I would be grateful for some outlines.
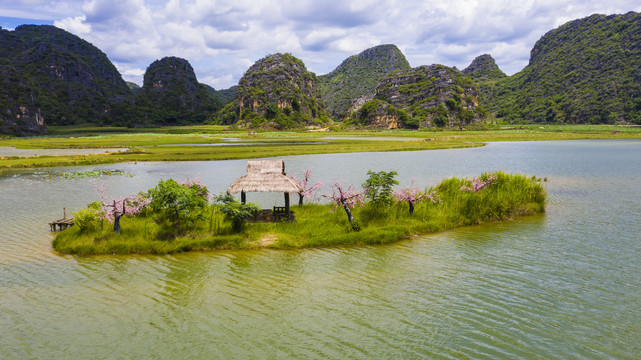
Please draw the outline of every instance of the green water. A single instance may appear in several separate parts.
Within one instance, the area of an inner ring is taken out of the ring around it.
[[[386,246],[350,247],[288,251],[268,250],[180,254],[169,256],[106,256],[82,258],[52,254],[47,222],[62,216],[62,206],[73,212],[99,197],[91,182],[105,181],[111,196],[125,195],[154,186],[160,178],[198,177],[214,192],[223,191],[230,182],[244,174],[245,161],[127,164],[5,172],[0,185],[0,359],[42,359],[311,358],[368,359],[372,358],[531,359],[638,359],[641,352],[641,163],[641,141],[500,142],[483,148],[420,152],[318,155],[285,158],[289,175],[313,166],[315,176],[328,183],[334,178],[360,185],[369,170],[397,170],[402,184],[434,185],[447,176],[468,176],[491,170],[525,173],[548,178],[549,206],[545,215],[424,236]],[[82,171],[90,169],[118,169],[138,174],[132,178],[45,180],[49,172]],[[282,199],[257,196],[263,204]]]

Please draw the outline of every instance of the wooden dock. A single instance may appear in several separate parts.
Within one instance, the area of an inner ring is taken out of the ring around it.
[[[73,225],[74,225],[74,218],[63,218],[49,223],[49,225],[51,229],[51,231],[56,231],[56,227],[58,227],[58,231],[60,231],[64,230]]]
[[[56,231],[56,227],[58,228],[58,232],[64,230],[73,225],[74,225],[74,218],[67,218],[66,215],[66,208],[63,208],[63,218],[49,223],[49,224],[51,231]]]

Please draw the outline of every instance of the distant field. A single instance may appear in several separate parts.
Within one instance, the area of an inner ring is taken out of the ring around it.
[[[200,126],[170,127],[135,129],[107,127],[50,127],[52,135],[35,137],[0,139],[0,146],[37,149],[66,148],[130,148],[125,152],[95,155],[18,157],[0,157],[0,168],[43,167],[50,166],[79,165],[136,161],[175,161],[240,159],[309,154],[328,153],[425,150],[481,146],[489,141],[516,141],[633,138],[641,138],[641,127],[610,126],[604,125],[524,125],[494,126],[489,129],[479,130],[470,129],[444,130],[439,129],[414,131],[404,130],[375,131],[371,130],[351,131],[291,132],[266,132],[250,133],[246,130],[232,129],[221,126],[204,125]],[[231,139],[243,144],[237,146],[232,143],[222,146],[202,146],[208,144],[220,144]]]

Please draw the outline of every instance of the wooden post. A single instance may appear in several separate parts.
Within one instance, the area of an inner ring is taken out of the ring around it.
[[[244,205],[246,202],[246,193],[242,191],[241,192],[241,201]]]
[[[286,212],[289,216],[290,208],[290,201],[289,194],[290,193],[286,192],[284,194],[285,200],[285,204]]]
[[[63,219],[66,219],[66,207],[63,207]]]

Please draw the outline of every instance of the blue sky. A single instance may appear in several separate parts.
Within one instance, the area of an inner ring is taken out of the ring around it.
[[[283,0],[274,1],[254,0],[0,0],[0,26],[10,30],[21,24],[53,24],[90,42],[105,52],[126,80],[141,84],[145,68],[155,60],[169,55],[187,59],[193,66],[199,81],[220,89],[235,85],[249,67],[258,59],[275,52],[288,52],[303,60],[309,70],[321,75],[333,70],[346,58],[373,46],[390,43],[399,46],[413,67],[438,63],[463,69],[477,56],[486,53],[491,54],[503,71],[511,75],[527,65],[530,51],[536,41],[547,32],[571,20],[595,14],[621,14],[630,11],[641,12],[639,0],[571,0],[527,0],[523,1],[503,0]]]

